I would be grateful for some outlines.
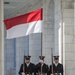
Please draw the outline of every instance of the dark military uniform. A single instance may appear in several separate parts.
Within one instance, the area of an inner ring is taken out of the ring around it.
[[[35,69],[35,65],[32,63],[30,63],[28,67],[25,62],[25,74],[28,75],[28,74],[31,75],[33,72],[34,74]],[[23,63],[20,68],[19,75],[21,75],[21,74],[23,71]]]
[[[46,65],[45,62],[42,66],[42,73],[47,73],[48,71],[48,65]],[[38,73],[39,72],[40,74],[41,68],[41,63],[38,63],[36,66],[36,72]]]
[[[59,63],[58,64],[59,58],[59,56],[54,56],[54,61],[56,62],[52,64],[54,65],[50,65],[50,69],[48,74],[50,74],[48,75],[52,74],[52,71],[54,75],[61,75],[59,74],[63,75],[63,65]],[[53,66],[53,67],[52,68],[52,66]]]
[[[61,72],[61,75],[63,75],[63,65],[59,63],[58,64],[56,67],[54,63],[53,65],[53,71],[54,75],[60,75]],[[50,65],[50,74],[52,74],[52,65]]]
[[[33,72],[35,74],[35,65],[33,63],[30,62],[30,58],[31,56],[28,55],[28,56],[24,56],[24,59],[26,59],[24,60],[25,63],[25,60],[26,60],[26,63],[22,64],[19,71],[19,75],[22,75],[23,71],[25,73],[25,75],[32,75]],[[26,64],[27,63],[27,64]],[[27,66],[28,65],[28,66]]]
[[[39,61],[38,65],[37,63],[35,67],[36,73],[37,74],[39,74],[40,75],[41,71],[41,64],[42,66],[42,74],[45,75],[48,71],[48,65],[44,63],[42,65]],[[40,57],[41,60],[45,60],[44,59],[43,55],[42,58]]]

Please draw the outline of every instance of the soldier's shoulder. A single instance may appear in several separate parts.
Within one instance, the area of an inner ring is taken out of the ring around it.
[[[63,64],[59,63],[59,66],[63,67]]]
[[[24,64],[21,64],[21,68],[23,65]]]
[[[40,63],[35,64],[38,65],[40,65]]]
[[[22,63],[21,66],[23,65]]]
[[[59,65],[64,65],[60,63],[59,63]]]
[[[34,63],[30,63],[32,65],[36,65]]]
[[[48,66],[45,62],[44,65]]]
[[[52,67],[52,65],[49,66]]]

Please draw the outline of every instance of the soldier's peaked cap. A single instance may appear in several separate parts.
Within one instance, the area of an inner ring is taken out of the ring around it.
[[[30,59],[31,56],[27,55],[26,57],[25,55],[25,59]]]
[[[55,60],[58,60],[59,58],[59,56],[53,56]]]
[[[45,56],[40,56],[38,57],[42,60],[44,60]]]

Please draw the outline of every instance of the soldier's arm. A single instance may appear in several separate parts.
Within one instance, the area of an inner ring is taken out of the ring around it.
[[[61,74],[63,75],[63,65],[61,63]]]
[[[21,74],[23,71],[23,64],[22,64],[19,71],[19,75],[21,75]]]
[[[34,71],[34,75],[36,75],[36,69],[34,68],[36,68],[35,64],[33,65]]]
[[[50,75],[52,72],[52,65],[50,65]]]
[[[34,66],[36,66],[35,69],[38,70],[40,66],[39,63]]]
[[[47,73],[49,69],[47,64],[46,66],[46,73]]]
[[[35,65],[35,74],[38,73],[39,67],[40,67],[39,63]]]
[[[47,75],[50,75],[51,73],[51,64],[50,67],[49,67]]]

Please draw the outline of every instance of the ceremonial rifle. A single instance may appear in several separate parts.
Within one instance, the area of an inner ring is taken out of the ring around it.
[[[24,54],[23,65],[23,71],[25,74],[25,56]]]
[[[52,65],[51,72],[52,70],[52,75],[54,74],[53,65],[53,49],[51,47],[51,55]]]

